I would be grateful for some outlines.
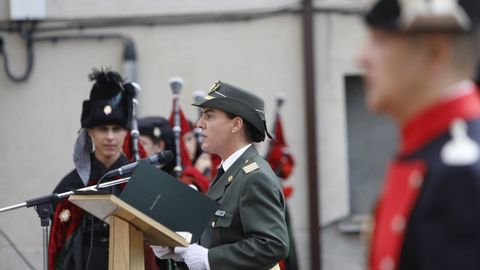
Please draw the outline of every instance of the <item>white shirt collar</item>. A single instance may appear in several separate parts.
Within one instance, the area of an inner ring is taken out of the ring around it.
[[[223,160],[221,165],[225,172],[226,171],[227,171],[240,156],[253,144],[249,144],[239,149],[231,155],[224,161]]]
[[[447,93],[445,99],[447,100],[451,100],[462,97],[463,96],[471,93],[475,88],[475,82],[474,82],[470,80],[465,80],[454,84],[447,88]]]

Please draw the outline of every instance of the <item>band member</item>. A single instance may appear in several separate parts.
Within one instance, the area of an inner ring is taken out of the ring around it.
[[[207,196],[219,202],[222,209],[217,212],[214,220],[202,235],[199,244],[192,244],[186,248],[176,248],[172,254],[168,248],[154,247],[154,251],[158,257],[168,257],[178,261],[184,261],[190,269],[197,270],[204,269],[221,270],[238,269],[265,269],[278,268],[278,262],[288,255],[288,236],[285,218],[285,200],[276,176],[269,165],[258,153],[252,143],[263,141],[268,133],[266,129],[263,100],[247,91],[223,82],[217,82],[206,97],[194,105],[202,108],[202,115],[197,124],[202,130],[203,143],[202,151],[219,155],[222,159],[218,174],[211,184]]]
[[[208,153],[202,151],[200,142],[199,141],[198,134],[195,134],[195,129],[191,128],[187,133],[186,131],[182,137],[185,145],[185,149],[188,153],[188,156],[191,161],[191,165],[185,167],[182,173],[181,177],[181,181],[189,185],[194,184],[197,188],[197,189],[203,193],[206,193],[211,180],[211,172],[214,165],[213,162],[213,156]],[[192,125],[189,121],[190,127],[192,127]]]
[[[122,78],[118,73],[110,70],[95,70],[89,77],[94,83],[90,93],[90,98],[83,102],[81,121],[81,129],[75,145],[74,154],[75,169],[65,176],[55,188],[53,193],[61,193],[96,184],[99,178],[108,171],[122,166],[128,163],[127,157],[122,154],[122,149],[131,119],[132,99],[128,92],[124,90]],[[49,244],[49,269],[108,269],[109,228],[107,224],[96,218],[64,199],[55,205]],[[111,192],[118,193],[120,187],[113,187]]]
[[[140,134],[139,140],[141,144],[147,153],[147,156],[151,156],[165,150],[168,150],[175,154],[174,136],[172,129],[169,124],[167,119],[160,117],[151,116],[149,117],[145,117],[138,119],[138,127]],[[172,162],[163,166],[162,169],[168,173],[173,175],[173,169],[175,165],[173,160]]]
[[[375,3],[366,16],[368,27],[368,38],[359,56],[359,62],[365,70],[366,94],[367,105],[372,111],[387,114],[396,122],[401,132],[399,150],[388,169],[384,186],[375,211],[375,222],[370,248],[369,269],[403,269],[407,270],[428,269],[480,269],[480,187],[480,99],[478,89],[472,80],[478,60],[478,24],[480,17],[480,2],[476,0],[442,0],[420,1],[380,0]]]

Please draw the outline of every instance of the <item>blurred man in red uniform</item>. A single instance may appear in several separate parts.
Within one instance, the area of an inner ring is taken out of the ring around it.
[[[410,270],[423,269],[480,269],[480,101],[478,89],[472,80],[478,60],[478,38],[477,29],[480,16],[480,0],[380,0],[375,2],[367,14],[368,38],[359,55],[359,62],[365,71],[366,103],[372,111],[389,115],[397,124],[401,133],[401,140],[397,155],[389,166],[384,187],[376,207],[374,228],[370,246],[369,269],[406,269]]]

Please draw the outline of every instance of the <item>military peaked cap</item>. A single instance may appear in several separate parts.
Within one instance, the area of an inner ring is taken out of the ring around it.
[[[266,133],[270,137],[271,137],[267,132],[264,108],[264,101],[259,97],[248,91],[232,85],[219,81],[217,81],[206,96],[193,104],[192,105],[200,107],[219,109],[234,115],[239,116],[254,127],[257,134],[254,139],[255,142],[264,141]]]
[[[448,31],[457,32],[469,32],[478,28],[480,17],[480,0],[376,0],[366,15],[365,19],[368,25],[372,27],[385,29],[386,30],[408,32]]]
[[[152,141],[157,142],[161,140],[168,142],[173,141],[174,137],[172,129],[167,119],[161,117],[149,116],[151,117],[146,117],[138,119],[138,127],[140,134],[146,136],[151,137]]]

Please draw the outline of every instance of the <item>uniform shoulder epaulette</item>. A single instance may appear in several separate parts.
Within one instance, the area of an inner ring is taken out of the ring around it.
[[[254,163],[251,163],[243,167],[243,171],[244,170],[246,174],[250,174],[249,173],[258,169],[259,169],[259,167],[257,163],[256,162],[252,162]]]
[[[476,141],[469,137],[468,130],[468,126],[467,122],[463,119],[459,118],[454,120],[451,125],[450,128],[451,139],[442,147],[441,152],[441,158],[442,162],[446,165],[453,166],[464,166],[471,165],[478,162],[480,159],[480,146]]]

